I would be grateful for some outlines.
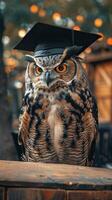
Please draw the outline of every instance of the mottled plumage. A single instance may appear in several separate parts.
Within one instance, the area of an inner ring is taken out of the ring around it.
[[[97,133],[98,118],[97,115],[97,107],[96,102],[90,91],[88,80],[85,72],[78,58],[72,56],[68,56],[64,55],[54,55],[42,57],[32,57],[27,67],[25,78],[26,89],[24,99],[21,117],[20,118],[21,124],[20,122],[19,142],[22,147],[22,160],[27,161],[58,163],[63,163],[81,165],[90,165],[93,160],[94,150]]]

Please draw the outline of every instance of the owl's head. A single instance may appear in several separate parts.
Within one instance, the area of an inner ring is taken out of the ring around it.
[[[26,72],[26,81],[25,79],[26,85],[26,89],[27,91],[33,89],[34,93],[38,93],[39,90],[46,90],[50,92],[50,91],[65,87],[67,88],[72,82],[74,80],[77,82],[82,81],[83,77],[86,76],[81,64],[78,58],[71,56],[65,56],[68,54],[56,54],[58,55],[53,55],[41,57],[27,56],[28,64]],[[84,77],[83,84],[87,81],[86,80]]]

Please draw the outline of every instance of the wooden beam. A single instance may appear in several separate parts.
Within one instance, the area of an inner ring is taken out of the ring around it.
[[[8,161],[0,161],[0,187],[4,186],[7,187],[20,187],[41,188],[50,188],[50,189],[54,188],[63,189],[68,190],[66,189],[73,190],[112,190],[112,170],[99,168],[85,167],[72,165],[58,164],[35,163],[26,162]]]
[[[107,52],[105,51],[100,53],[94,54],[92,54],[85,56],[84,61],[88,63],[94,63],[108,61],[108,60],[112,60],[112,52]]]

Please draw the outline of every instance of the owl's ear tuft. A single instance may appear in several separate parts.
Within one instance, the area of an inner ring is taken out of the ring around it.
[[[76,57],[76,56],[82,47],[83,46],[75,46],[75,45],[71,47],[65,49],[62,55],[61,62],[64,62],[65,60],[70,58],[71,57]]]
[[[80,63],[85,63],[85,62],[84,58],[82,58],[78,56],[75,57],[76,60],[82,62]]]
[[[34,62],[35,60],[35,58],[33,56],[29,55],[25,55],[24,60],[30,62]]]

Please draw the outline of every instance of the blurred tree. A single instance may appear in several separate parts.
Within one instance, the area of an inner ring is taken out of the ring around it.
[[[11,128],[10,124],[11,124],[9,119],[10,119],[9,113],[8,109],[9,109],[8,103],[7,92],[7,79],[4,66],[3,57],[3,49],[2,38],[4,30],[4,22],[3,17],[0,11],[0,159],[15,159],[14,156],[15,155],[13,151],[14,151],[14,148],[11,135]]]
[[[0,100],[0,134],[2,137],[4,130],[4,125],[6,124],[4,124],[6,116],[4,114],[5,111],[4,111],[4,104],[5,106],[5,110],[6,110],[7,107],[6,104],[7,106],[6,101],[6,77],[4,71],[3,56],[3,48],[2,39],[4,28],[4,24],[2,15],[0,12],[0,28],[1,26],[0,31],[0,84],[1,82],[0,97],[1,97]],[[1,142],[1,139],[0,141]],[[1,147],[1,144],[0,145]]]

